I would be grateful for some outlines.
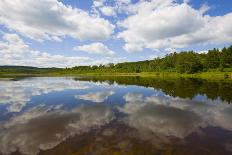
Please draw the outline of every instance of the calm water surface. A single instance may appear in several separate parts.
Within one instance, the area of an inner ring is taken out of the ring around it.
[[[36,154],[69,155],[154,155],[202,155],[232,155],[232,103],[232,82],[224,81],[210,81],[195,79],[177,79],[167,80],[151,78],[129,77],[91,77],[85,78],[39,77],[34,78],[25,78],[9,80],[4,79],[0,80],[0,154],[25,154],[32,155]]]

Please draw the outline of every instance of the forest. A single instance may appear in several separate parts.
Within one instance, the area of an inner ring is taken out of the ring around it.
[[[170,72],[187,73],[191,74],[193,73],[211,71],[231,71],[232,65],[232,45],[226,48],[225,47],[221,50],[215,48],[210,50],[206,53],[202,53],[200,54],[196,52],[192,51],[185,51],[178,53],[174,52],[174,53],[169,54],[162,58],[155,58],[154,60],[150,60],[135,62],[127,62],[115,64],[111,63],[106,65],[92,66],[78,66],[71,68],[67,68],[64,70],[68,72],[83,73],[95,72],[99,73],[104,72],[128,73],[153,72],[159,72],[166,71]]]

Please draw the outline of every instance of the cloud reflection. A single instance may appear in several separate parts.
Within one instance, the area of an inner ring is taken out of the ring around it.
[[[21,110],[26,104],[30,99],[32,96],[50,93],[50,92],[55,91],[61,91],[67,89],[86,89],[90,87],[84,82],[81,82],[63,78],[56,78],[52,77],[54,78],[34,78],[26,79],[18,81],[0,81],[0,104],[7,104],[8,106],[7,108],[9,112],[20,112]]]
[[[116,101],[121,101],[117,98],[124,99],[125,104],[115,104],[111,107],[106,104],[82,104],[78,107],[69,110],[65,109],[70,107],[59,105],[50,106],[40,105],[27,110],[20,113],[16,113],[0,123],[0,150],[5,154],[13,152],[19,149],[20,152],[26,154],[36,154],[40,150],[45,150],[53,148],[68,138],[89,131],[94,128],[98,129],[96,135],[102,132],[100,132],[102,126],[110,122],[115,126],[113,135],[119,136],[120,141],[132,138],[147,140],[158,146],[162,146],[161,144],[167,143],[171,144],[171,140],[176,138],[181,140],[194,133],[201,131],[201,129],[210,126],[217,127],[232,131],[232,108],[230,104],[219,103],[203,98],[199,101],[165,95],[161,90],[151,90],[153,95],[147,96],[149,94],[138,88],[136,91],[142,93],[132,93],[133,90],[128,87],[120,87],[97,84],[86,82],[79,82],[68,79],[56,78],[33,78],[33,80],[27,79],[17,81],[1,82],[0,89],[1,104],[8,104],[8,109],[14,112],[19,110],[29,101],[32,96],[48,93],[54,91],[61,91],[67,89],[86,89],[90,87],[97,88],[101,88],[101,91],[94,91],[94,89],[89,89],[92,91],[84,94],[74,96],[79,99],[95,102],[103,102],[110,97]],[[112,137],[111,132],[104,132],[105,137]],[[130,92],[122,96],[122,92]],[[121,132],[125,133],[124,138]],[[224,145],[228,147],[230,144]]]
[[[78,108],[67,111],[52,107],[38,106],[21,115],[12,118],[12,119],[5,123],[0,124],[0,130],[1,128],[0,137],[0,149],[2,153],[7,154],[16,151],[18,148],[21,153],[28,154],[32,155],[38,153],[39,150],[43,150],[50,149],[54,147],[69,137],[78,134],[80,134],[89,130],[94,127],[96,128],[110,122],[114,118],[114,114],[109,107],[101,104],[98,104],[90,106],[81,106]]]
[[[99,91],[101,92],[90,93],[82,95],[76,95],[75,98],[85,100],[99,103],[102,102],[107,99],[107,98],[115,93],[114,91]]]
[[[200,128],[203,128],[207,126],[213,126],[222,128],[228,130],[232,130],[232,107],[227,104],[213,104],[205,102],[198,102],[191,100],[187,99],[175,98],[168,96],[161,96],[153,95],[155,96],[144,97],[143,94],[135,94],[126,94],[124,97],[126,104],[122,107],[118,108],[118,110],[128,115],[124,118],[124,122],[130,126],[138,130],[141,138],[155,139],[156,142],[167,142],[170,137],[175,137],[183,139],[190,134],[194,132],[198,132]]]

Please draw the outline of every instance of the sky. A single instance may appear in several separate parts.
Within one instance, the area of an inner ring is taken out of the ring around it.
[[[192,50],[201,53],[213,48],[221,48],[232,45],[232,0],[35,0],[0,0],[0,65],[13,65],[43,67],[70,67],[84,65],[96,65],[121,62],[149,60],[158,57],[162,57],[173,52],[187,51]]]

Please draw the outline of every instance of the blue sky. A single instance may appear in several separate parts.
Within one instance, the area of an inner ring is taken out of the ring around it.
[[[131,61],[137,61],[149,59],[156,57],[162,57],[172,52],[176,52],[188,50],[193,50],[199,52],[204,52],[214,47],[219,48],[231,45],[232,41],[232,0],[127,0],[42,0],[38,1],[30,0],[18,0],[10,1],[0,0],[0,65],[21,65],[43,67],[69,67],[81,65],[94,65]]]

